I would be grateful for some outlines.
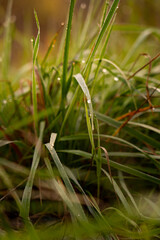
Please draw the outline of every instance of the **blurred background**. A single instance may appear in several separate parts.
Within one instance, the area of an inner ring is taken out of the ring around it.
[[[24,47],[26,42],[26,48],[25,57],[30,58],[31,51],[29,51],[27,43],[30,38],[34,35],[35,36],[37,32],[34,16],[34,9],[36,9],[38,16],[41,28],[41,51],[48,46],[54,34],[60,29],[61,23],[66,21],[70,0],[13,0],[12,19],[14,23],[14,27],[15,31],[13,30],[14,40],[13,56],[15,51],[17,57],[18,55],[22,62],[21,56],[22,46],[23,44],[23,51],[25,51]],[[149,27],[160,27],[160,0],[121,0],[120,5],[116,19],[116,24],[126,24],[142,26]],[[5,17],[7,8],[8,0],[0,0],[0,50],[2,50],[3,46],[2,42],[4,31],[3,31],[5,23]],[[92,0],[76,0],[76,6],[75,15],[81,10],[84,16],[84,20],[87,13],[89,4]],[[101,6],[107,0],[98,0]],[[98,19],[96,23],[98,25],[99,21]]]
[[[17,27],[21,30],[26,30],[26,25],[32,24],[34,25],[33,9],[37,9],[36,10],[38,14],[41,26],[41,30],[45,35],[45,32],[52,31],[54,32],[61,22],[65,21],[68,8],[70,0],[13,0],[13,14],[16,18],[16,23]],[[121,23],[127,22],[137,24],[149,25],[153,26],[160,27],[160,0],[120,0],[120,9],[117,17],[117,21]],[[0,24],[3,24],[8,0],[0,0]],[[94,0],[76,0],[76,8],[78,12],[80,7],[86,11],[90,1]],[[106,0],[98,0],[103,3]]]

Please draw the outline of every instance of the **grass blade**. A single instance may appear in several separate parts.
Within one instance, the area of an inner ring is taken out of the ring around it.
[[[110,23],[110,22],[114,15],[116,11],[117,7],[119,3],[119,0],[114,0],[114,1],[105,20],[100,32],[98,36],[92,52],[89,58],[85,68],[83,72],[84,74],[85,75],[93,59],[96,52],[103,37],[106,30]]]
[[[22,200],[22,204],[21,208],[20,215],[23,219],[27,220],[29,217],[30,204],[32,189],[34,180],[37,168],[39,163],[41,152],[42,142],[43,134],[45,126],[45,123],[43,122],[41,122],[40,127],[40,135],[36,145],[33,157],[32,165],[31,168],[27,183],[24,190]]]
[[[1,165],[0,168],[0,177],[8,189],[13,189],[13,187],[12,182],[10,178],[3,167]],[[13,193],[11,190],[11,194],[15,201],[20,211],[21,207],[21,202],[17,193],[15,192],[17,191],[13,191]]]
[[[111,160],[110,161],[110,166],[114,168],[127,173],[140,178],[153,183],[160,184],[160,179],[156,177],[150,175],[132,168],[125,165],[120,164],[115,162]],[[61,150],[61,152],[69,153],[72,154],[77,155],[83,157],[87,159],[92,159],[92,154],[89,153],[84,151],[78,150],[74,150],[75,149],[71,150]],[[102,160],[103,164],[107,164],[106,159],[107,158],[102,157]],[[97,156],[94,156],[95,161],[97,158]]]
[[[87,99],[87,101],[89,108],[91,119],[92,126],[92,130],[94,130],[93,115],[93,110],[91,98],[89,91],[84,79],[80,73],[79,73],[75,75],[74,76],[74,77],[77,81],[82,90],[85,95]]]
[[[40,28],[38,18],[36,11],[34,11],[36,23],[37,24],[38,32],[36,39],[34,42],[33,47],[33,62],[32,79],[32,93],[33,109],[33,113],[35,129],[36,133],[38,132],[38,125],[37,108],[37,98],[36,83],[36,79],[35,68],[38,52],[39,48],[40,36]]]
[[[139,140],[139,141],[144,142],[150,145],[159,149],[160,149],[160,142],[159,142],[151,137],[142,133],[139,131],[135,129],[134,130],[130,127],[128,126],[126,126],[123,128],[125,132]],[[97,119],[98,119],[106,123],[111,126],[116,127],[114,128],[119,128],[121,125],[121,123],[115,120],[110,117],[100,113],[96,112],[95,115],[96,113]]]
[[[75,2],[75,0],[71,0],[70,3],[70,8],[68,22],[66,36],[65,44],[64,57],[63,67],[62,84],[62,89],[61,104],[61,108],[64,112],[64,105],[66,93],[66,89],[67,73],[68,61],[69,53],[70,37],[72,22],[73,13]]]
[[[61,176],[64,182],[71,200],[74,200],[72,201],[73,203],[75,202],[74,208],[76,208],[76,217],[80,219],[79,220],[85,219],[86,221],[86,217],[82,207],[77,196],[73,187],[70,181],[66,171],[61,162],[55,150],[51,145],[49,142],[46,146],[50,153],[54,161]],[[67,206],[68,205],[70,201],[68,199],[66,195],[66,199],[64,195],[63,194],[63,199],[64,197],[67,202]],[[57,185],[57,189],[59,189],[58,187]],[[61,191],[58,192],[61,193]]]
[[[110,174],[107,174],[109,173],[105,171],[107,170],[102,169],[103,172],[107,177],[111,183],[112,185],[113,183],[113,187],[117,196],[118,196],[122,203],[125,209],[127,210],[128,214],[131,214],[131,209],[129,204],[123,193],[120,188],[116,182],[113,178],[111,178]]]

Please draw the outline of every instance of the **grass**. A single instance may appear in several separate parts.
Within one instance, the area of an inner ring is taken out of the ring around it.
[[[115,24],[115,19],[121,8],[120,0],[108,1],[91,1],[84,21],[83,9],[79,9],[76,17],[74,14],[75,0],[71,0],[66,26],[62,32],[63,25],[54,35],[43,57],[40,45],[40,24],[35,10],[35,20],[38,32],[36,38],[32,38],[32,64],[28,63],[15,70],[10,63],[13,24],[11,18],[12,1],[9,0],[6,16],[7,25],[4,31],[4,46],[1,68],[0,83],[1,87],[0,94],[1,105],[0,112],[0,147],[1,151],[0,162],[0,236],[1,240],[16,239],[101,239],[113,240],[124,239],[160,239],[160,227],[159,177],[160,163],[159,119],[160,107],[159,103],[160,79],[159,65],[160,61],[160,55],[157,49],[149,46],[154,42],[159,44],[160,36],[159,30],[155,28]],[[124,31],[129,35],[131,31],[135,32],[134,36],[125,36],[124,45],[121,41],[121,55],[118,48]],[[58,35],[63,32],[60,40]],[[56,50],[51,50],[54,45]]]

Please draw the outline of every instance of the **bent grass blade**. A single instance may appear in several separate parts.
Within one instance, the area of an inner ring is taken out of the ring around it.
[[[89,108],[91,118],[92,130],[94,130],[93,115],[93,108],[90,94],[87,86],[83,77],[79,72],[78,74],[74,75],[74,77],[78,83],[87,99],[87,101]]]
[[[65,184],[67,191],[67,196],[66,193],[62,195],[63,191],[62,190],[62,185],[60,185],[57,183],[56,182],[57,189],[62,198],[70,209],[74,217],[77,217],[75,218],[81,220],[85,220],[87,219],[82,207],[79,200],[71,183],[63,165],[60,160],[55,150],[51,145],[50,143],[46,144],[46,147],[50,153],[62,178]],[[48,164],[50,171],[51,173],[51,166]],[[71,207],[72,205],[73,209]],[[74,208],[74,212],[73,210]]]

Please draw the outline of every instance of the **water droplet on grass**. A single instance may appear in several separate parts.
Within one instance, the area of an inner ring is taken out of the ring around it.
[[[62,78],[58,77],[57,80],[60,81],[61,79]]]
[[[5,98],[3,101],[4,106],[6,103],[7,105],[7,100]]]
[[[104,74],[107,74],[107,69],[103,68],[102,71]]]
[[[90,104],[91,102],[90,98],[89,100],[88,98],[87,103]]]
[[[87,6],[86,3],[81,3],[80,7],[82,8],[80,9],[86,9]]]
[[[118,77],[114,77],[114,81],[119,81],[119,78]]]
[[[85,60],[82,60],[83,65],[85,62]]]

